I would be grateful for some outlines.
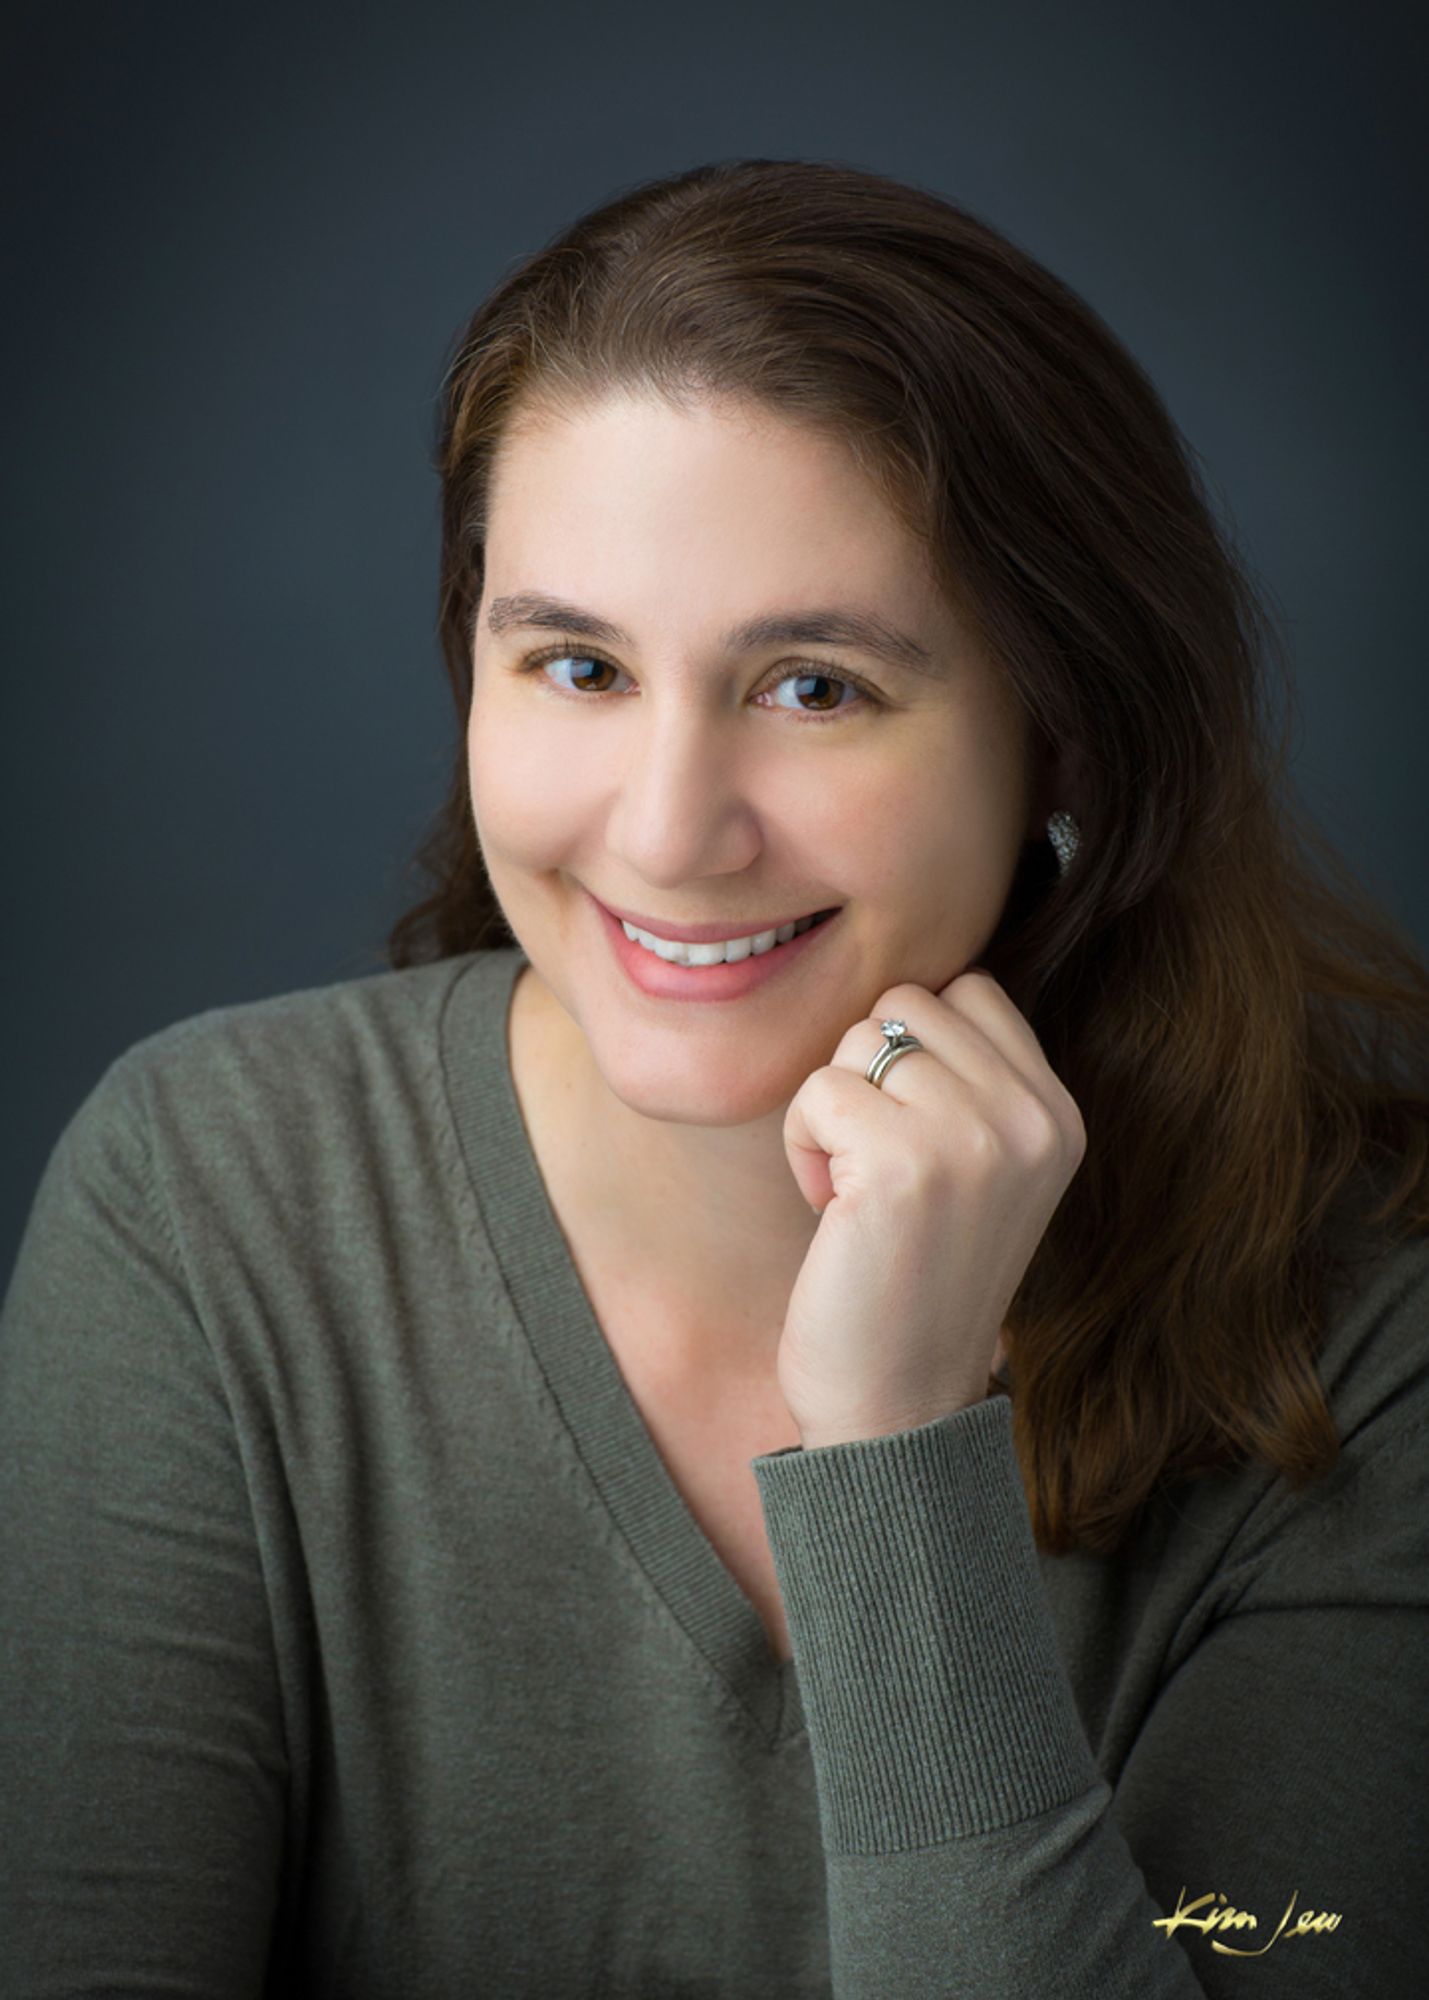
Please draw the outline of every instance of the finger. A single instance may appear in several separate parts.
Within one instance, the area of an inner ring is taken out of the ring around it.
[[[811,1072],[787,1106],[782,1131],[787,1158],[801,1192],[819,1213],[834,1194],[878,1184],[881,1161],[907,1151],[906,1137],[893,1126],[904,1110],[896,1100],[884,1098],[848,1067],[829,1065]]]
[[[928,990],[912,984],[889,989],[882,1001],[899,1003],[879,1006],[873,1016],[851,1024],[833,1057],[840,1066],[865,1074],[884,1043],[880,1022],[897,1018],[922,1045],[922,1053],[930,1055],[947,1070],[959,1076],[979,1094],[1003,1093],[1011,1081],[1030,1088],[1029,1081],[1019,1069],[1010,1074],[1005,1054],[973,1016],[935,997]],[[919,1090],[919,1078],[909,1069],[892,1093],[906,1100],[909,1090]],[[895,1069],[902,1070],[918,1051],[900,1057],[884,1071],[883,1088],[892,1086]]]
[[[1039,1150],[1047,1142],[1049,1123],[1064,1145],[1081,1152],[1086,1136],[1078,1109],[1046,1059],[1022,1016],[990,974],[981,979],[953,982],[943,999],[910,982],[887,990],[882,1000],[899,1003],[897,1012],[880,1012],[880,1018],[899,1018],[952,1078],[970,1091],[986,1123]],[[930,1109],[937,1096],[926,1074],[913,1069],[895,1077],[903,1062],[901,1057],[885,1071],[878,1087],[906,1104]],[[836,1054],[851,1068],[866,1070],[879,1046],[872,1036],[879,1022],[869,1020],[853,1024]],[[1016,1032],[1020,1022],[1026,1037]]]
[[[1031,1024],[995,976],[982,967],[972,967],[944,989],[940,998],[968,1020],[973,1022],[1034,1089],[1052,1103],[1057,1103],[1066,1090],[1052,1068]]]
[[[1065,1143],[1080,1161],[1086,1146],[1085,1126],[1077,1103],[1048,1060],[1030,1024],[994,977],[982,971],[977,978],[964,977],[950,987],[945,1004],[970,1030],[975,1026],[1017,1075],[1042,1112],[1050,1118]],[[1035,1119],[1031,1128],[1035,1139]]]

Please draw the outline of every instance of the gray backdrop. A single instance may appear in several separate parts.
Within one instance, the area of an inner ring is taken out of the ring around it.
[[[1429,942],[1424,793],[1425,169],[1419,130],[1427,39],[1403,6],[942,3],[567,7],[89,5],[7,9],[7,232],[3,744],[6,1125],[0,1180],[0,1284],[4,1283],[48,1148],[107,1063],[138,1037],[198,1010],[378,970],[416,835],[443,790],[455,729],[434,638],[438,489],[429,464],[434,400],[451,335],[509,264],[618,187],[711,158],[750,154],[834,158],[921,181],[968,204],[1082,291],[1144,363],[1207,467],[1225,516],[1291,632],[1298,672],[1297,784],[1362,877],[1424,949]]]

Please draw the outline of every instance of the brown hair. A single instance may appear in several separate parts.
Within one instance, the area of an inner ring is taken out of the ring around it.
[[[1333,1465],[1340,1445],[1315,1367],[1341,1213],[1414,1232],[1429,1228],[1429,970],[1291,798],[1282,767],[1295,706],[1285,644],[1212,512],[1194,457],[1143,370],[1078,294],[984,222],[935,193],[838,163],[750,158],[717,163],[636,186],[578,220],[501,280],[461,333],[444,384],[437,442],[443,513],[439,632],[462,730],[449,797],[415,858],[435,887],[392,927],[386,953],[394,968],[515,942],[486,877],[471,812],[464,742],[492,460],[514,416],[633,388],[671,401],[727,392],[838,436],[929,550],[950,599],[971,613],[1046,744],[1076,748],[1080,847],[1061,880],[1048,843],[1029,843],[996,935],[979,959],[1015,997],[1084,1117],[1088,1148],[1008,1311],[1016,1443],[1039,1547],[1112,1553],[1157,1485],[1259,1458],[1298,1488]],[[1273,745],[1264,664],[1283,680],[1287,720]]]

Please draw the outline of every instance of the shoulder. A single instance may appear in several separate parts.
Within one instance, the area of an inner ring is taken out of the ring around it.
[[[388,969],[356,978],[214,1007],[169,1023],[125,1047],[100,1077],[91,1094],[111,1103],[138,1094],[170,1104],[185,1103],[194,1115],[219,1109],[226,1101],[280,1093],[285,1106],[418,1060],[430,1052],[446,996],[472,961],[468,955],[399,971]]]
[[[130,1044],[116,1064],[132,1074],[181,1076],[194,1083],[207,1074],[239,1076],[259,1065],[289,1071],[295,1082],[315,1066],[322,1073],[358,1068],[380,1051],[391,1053],[436,1025],[444,995],[471,961],[468,955],[399,971],[388,969],[354,978],[215,1007],[175,1021]]]
[[[364,1135],[431,1118],[438,1065],[441,1012],[477,955],[468,954],[417,967],[393,970],[208,1009],[177,1020],[131,1043],[101,1072],[60,1133],[53,1154],[93,1172],[139,1172],[182,1202],[196,1173],[206,1182],[252,1179],[281,1158],[297,1168],[332,1172],[344,1147],[362,1144]]]
[[[1255,1455],[1220,1473],[1174,1480],[1160,1490],[1148,1513],[1146,1540],[1137,1551],[1165,1587],[1184,1588],[1195,1603],[1181,1635],[1187,1643],[1210,1618],[1258,1608],[1296,1608],[1312,1604],[1429,1606],[1429,1235],[1365,1223],[1378,1189],[1360,1174],[1338,1203],[1327,1227],[1331,1262],[1321,1308],[1313,1366],[1339,1446],[1328,1468],[1295,1476]]]
[[[1339,1440],[1339,1454],[1330,1469],[1297,1483],[1281,1475],[1265,1486],[1233,1539],[1223,1580],[1229,1602],[1243,1596],[1260,1606],[1325,1602],[1429,1607],[1429,1236],[1416,1233],[1392,1239],[1360,1236],[1333,1285],[1316,1369]]]
[[[1383,1191],[1383,1183],[1366,1180],[1356,1209],[1342,1208],[1332,1239],[1335,1259],[1330,1278],[1316,1367],[1348,1463],[1359,1464],[1398,1436],[1429,1423],[1429,1233],[1405,1230],[1400,1220],[1389,1228],[1360,1220],[1371,1196]]]

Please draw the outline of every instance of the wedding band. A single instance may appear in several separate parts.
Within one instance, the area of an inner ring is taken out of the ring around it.
[[[900,1056],[925,1047],[917,1037],[908,1032],[902,1020],[886,1020],[879,1023],[884,1041],[865,1071],[866,1080],[881,1088],[882,1078],[888,1069]]]

